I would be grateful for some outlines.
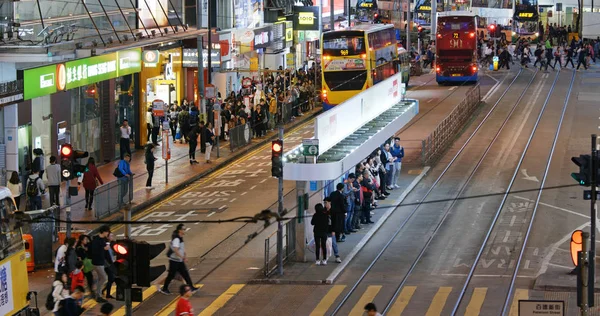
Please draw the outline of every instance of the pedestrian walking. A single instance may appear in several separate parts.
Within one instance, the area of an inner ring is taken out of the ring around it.
[[[65,238],[62,245],[57,249],[55,256],[54,267],[56,279],[60,279],[60,275],[69,273],[68,262],[67,258],[68,250],[74,246],[75,242],[74,238]]]
[[[128,193],[130,177],[132,178],[134,175],[130,169],[130,162],[131,158],[130,154],[125,154],[124,158],[120,161],[118,166],[115,170],[113,174],[118,179],[119,183],[119,192],[118,201],[120,205],[124,204],[124,196]]]
[[[180,290],[179,291],[180,297],[177,303],[175,313],[176,316],[193,316],[193,308],[189,300],[189,299],[193,293],[192,287],[184,284],[180,286]]]
[[[131,128],[128,124],[128,120],[124,119],[121,126],[120,127],[121,138],[120,139],[120,155],[121,159],[123,159],[126,153],[127,154],[131,155],[130,143],[131,139]]]
[[[391,186],[395,188],[399,188],[398,184],[398,180],[400,176],[402,164],[402,160],[404,156],[404,149],[401,145],[399,136],[394,138],[394,143],[390,150],[391,154],[395,158],[394,163],[394,174],[390,175],[392,178]]]
[[[186,266],[187,258],[183,239],[186,229],[183,224],[179,224],[174,232],[173,232],[171,241],[167,255],[169,258],[169,268],[167,277],[162,287],[159,291],[164,294],[169,295],[171,293],[168,288],[176,273],[179,273],[186,283],[191,287],[192,291],[198,291],[194,286]]]
[[[147,110],[145,118],[147,130],[147,143],[151,143],[150,142],[153,136],[153,114],[152,112],[153,108],[151,107],[150,106]]]
[[[343,234],[343,239],[338,239],[339,234],[336,234],[336,229],[337,229],[335,221],[334,222],[336,216],[333,215],[331,210],[332,206],[331,202],[331,198],[328,197],[324,199],[324,205],[326,212],[329,217],[329,225],[328,236],[330,236],[332,241],[332,249],[337,263],[341,263],[341,259],[339,255],[339,249],[337,243],[345,241],[345,237]]]
[[[365,312],[367,316],[382,316],[381,314],[377,312],[377,309],[374,303],[368,303],[365,307]]]
[[[196,126],[190,128],[190,131],[188,136],[189,144],[188,142],[189,150],[188,152],[189,156],[190,163],[191,165],[195,164],[198,164],[198,162],[195,155],[197,149],[198,139],[198,132],[199,128]]]
[[[171,130],[173,141],[175,144],[177,131],[178,121],[179,109],[177,105],[176,104],[171,107],[171,109],[169,113],[169,126]]]
[[[49,192],[50,206],[55,205],[60,206],[59,198],[60,194],[61,174],[61,166],[57,164],[57,160],[56,156],[50,156],[50,165],[46,169],[46,175]]]
[[[90,254],[94,268],[95,273],[96,271],[97,276],[96,278],[97,282],[95,290],[95,298],[97,302],[102,303],[107,302],[102,296],[102,290],[106,281],[107,281],[108,277],[105,270],[106,260],[106,256],[105,252],[110,248],[110,245],[107,238],[110,233],[110,229],[108,225],[104,225],[99,228],[99,232],[92,241],[91,245]]]
[[[355,193],[357,189],[353,185],[354,180],[355,182],[356,177],[354,173],[350,173],[344,183],[344,196],[346,200],[346,214],[345,223],[344,227],[346,236],[356,231],[352,225],[354,215],[355,203]]]
[[[154,155],[153,153],[155,148],[155,144],[147,144],[145,147],[145,159],[146,169],[148,173],[148,177],[146,183],[146,190],[150,190],[154,189],[152,185],[152,180],[155,166],[155,162],[157,159]]]
[[[210,158],[210,156],[214,142],[215,137],[213,132],[212,129],[212,123],[208,122],[205,129],[205,140],[206,150],[205,155],[206,163],[211,163]]]
[[[80,235],[77,242],[75,250],[78,260],[83,262],[83,268],[82,270],[87,281],[87,284],[90,292],[92,292],[94,287],[94,282],[93,273],[94,267],[92,263],[91,257],[89,254],[89,249],[90,239],[88,235]]]
[[[60,273],[57,278],[53,283],[52,295],[54,304],[53,312],[55,316],[60,316],[59,309],[61,301],[69,297],[69,292],[67,284],[68,282],[68,278],[66,273]]]
[[[562,69],[561,55],[561,51],[563,50],[559,47],[557,47],[553,54],[554,56],[554,63],[553,67],[556,69],[557,62]]]
[[[81,307],[81,302],[83,298],[85,290],[82,286],[77,286],[72,293],[72,294],[63,299],[60,303],[61,307],[60,308],[60,315],[69,316],[77,316],[82,315],[85,311],[85,309]]]
[[[311,221],[311,225],[313,225],[313,232],[315,241],[315,245],[316,265],[327,264],[327,248],[326,244],[328,236],[329,226],[329,217],[326,213],[325,207],[321,203],[315,204],[315,213],[312,217]],[[320,255],[322,252],[322,261]]]
[[[575,68],[575,66],[572,59],[573,57],[574,52],[572,48],[571,47],[567,47],[566,55],[566,59],[564,67],[566,68],[567,64],[570,62],[572,66],[572,68]]]
[[[105,294],[106,299],[111,299],[115,298],[111,295],[111,291],[117,272],[114,263],[116,256],[113,251],[112,246],[114,243],[114,233],[109,233],[107,237],[107,241],[108,249],[104,251],[105,263],[105,270],[107,277],[107,281],[106,285],[103,290]]]
[[[587,70],[586,57],[586,51],[581,45],[577,51],[578,57],[578,61],[577,70],[579,70],[579,68],[582,64],[583,65],[585,70]]]
[[[85,191],[85,210],[92,211],[92,208],[95,190],[99,184],[104,184],[102,179],[95,165],[95,160],[93,157],[89,157],[87,165],[87,171],[83,175],[82,181],[81,181]]]
[[[182,136],[181,139],[181,143],[185,143],[187,140],[186,138],[188,137],[190,125],[190,115],[187,106],[183,106],[181,111],[179,113],[178,117],[178,121],[180,129],[180,132]]]
[[[7,186],[11,192],[11,194],[15,202],[16,207],[18,212],[20,206],[20,198],[23,192],[23,187],[21,183],[19,175],[17,171],[12,171],[11,176],[7,184]]]
[[[42,203],[41,198],[42,194],[45,194],[45,186],[39,174],[40,172],[39,170],[34,168],[28,178],[26,188],[26,192],[29,202],[29,210],[38,210],[42,209]]]

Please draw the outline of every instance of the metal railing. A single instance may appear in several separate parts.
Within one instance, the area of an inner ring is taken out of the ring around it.
[[[97,219],[102,219],[112,214],[112,213],[120,211],[124,206],[131,203],[133,198],[134,188],[133,184],[134,180],[132,176],[126,176],[110,182],[96,188],[93,195],[94,201],[93,200],[94,205],[95,215]]]
[[[423,165],[431,164],[437,161],[460,133],[475,111],[478,107],[481,101],[480,86],[478,85],[469,90],[466,94],[466,98],[452,110],[452,111],[433,131],[429,136],[422,141],[422,146],[421,157]]]
[[[250,123],[244,123],[246,124],[236,126],[230,129],[229,130],[229,137],[230,149],[232,152],[249,144],[250,144],[253,136],[253,129]]]
[[[277,269],[277,253],[276,249],[277,245],[277,231],[273,231],[265,240],[264,267],[263,273],[267,277]],[[283,262],[285,263],[296,251],[295,247],[296,243],[296,224],[295,220],[289,220],[283,224]]]

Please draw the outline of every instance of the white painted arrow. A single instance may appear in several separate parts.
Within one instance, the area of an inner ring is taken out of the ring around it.
[[[522,169],[522,174],[523,172],[524,177],[523,179],[532,181],[539,182],[539,181],[536,176],[529,176],[526,169]]]

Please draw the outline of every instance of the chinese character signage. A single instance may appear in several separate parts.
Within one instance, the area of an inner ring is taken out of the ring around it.
[[[141,48],[126,50],[114,53],[75,60],[64,63],[23,70],[22,77],[24,80],[24,99],[27,100],[65,90],[71,89],[90,84],[114,78],[139,72],[141,71]]]
[[[198,49],[183,49],[183,53],[182,64],[183,67],[198,67]],[[214,49],[211,52],[211,61],[212,67],[220,67],[221,60],[220,59],[221,51]],[[208,67],[208,51],[203,49],[203,67]]]
[[[308,6],[304,7],[296,6],[294,9],[293,22],[293,26],[294,30],[319,30],[320,24],[319,14],[319,10],[317,6]]]
[[[6,263],[0,266],[0,315],[8,315],[14,308],[14,304],[13,295],[11,290],[8,286],[13,284],[12,280],[11,269],[11,262],[7,261]]]
[[[269,47],[270,45],[273,41],[273,33],[270,26],[261,28],[254,30],[254,48],[256,49]]]

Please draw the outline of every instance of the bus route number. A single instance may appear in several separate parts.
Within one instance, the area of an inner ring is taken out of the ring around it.
[[[340,52],[342,56],[347,56],[348,54],[348,50],[341,50]]]
[[[459,33],[458,32],[454,32],[453,34],[453,38],[456,39],[460,38],[459,37]]]

